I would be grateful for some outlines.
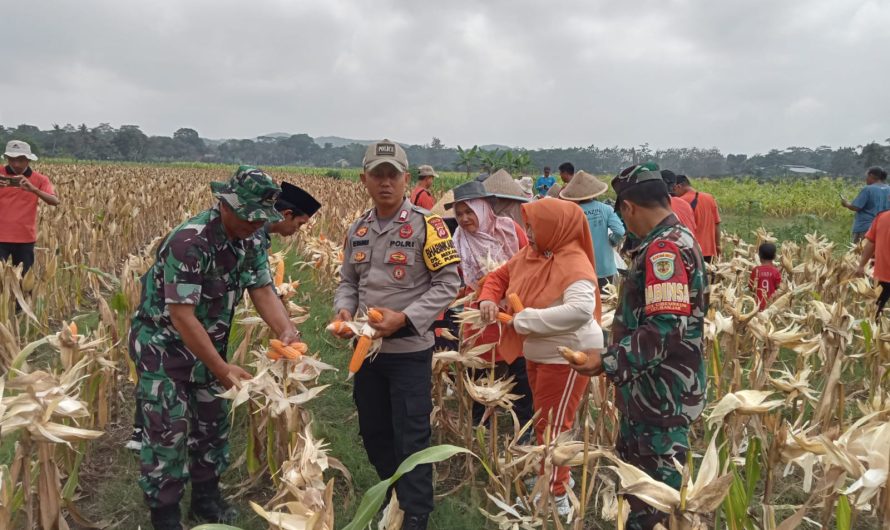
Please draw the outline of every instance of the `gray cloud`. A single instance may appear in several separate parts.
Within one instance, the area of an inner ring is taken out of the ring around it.
[[[5,74],[0,79],[0,124],[30,123],[47,128],[51,123],[138,124],[149,134],[167,134],[182,126],[193,127],[206,137],[248,137],[274,131],[367,138],[386,136],[420,144],[438,135],[446,144],[501,143],[531,147],[591,145],[716,146],[727,152],[758,152],[793,145],[854,145],[890,137],[889,2],[858,0],[735,0],[716,2],[687,0],[616,2],[574,0],[534,1],[438,2],[330,0],[325,2],[196,0],[168,2],[82,0],[78,2],[21,2],[4,7]]]

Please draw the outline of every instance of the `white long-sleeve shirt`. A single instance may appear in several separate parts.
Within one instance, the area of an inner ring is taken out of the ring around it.
[[[568,364],[556,349],[561,345],[576,350],[603,347],[604,337],[601,329],[593,316],[596,308],[596,284],[587,280],[580,280],[569,285],[561,298],[554,302],[550,307],[541,309],[527,308],[514,316],[513,325],[517,333],[527,336],[524,343],[524,355],[526,359],[543,364]]]

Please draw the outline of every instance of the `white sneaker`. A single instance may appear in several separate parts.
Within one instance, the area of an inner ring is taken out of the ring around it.
[[[125,448],[135,452],[140,452],[142,447],[142,427],[134,427],[134,429],[130,439],[125,445]]]
[[[572,514],[573,510],[569,497],[566,493],[562,495],[556,496],[555,495],[554,500],[557,510],[558,515],[562,518],[568,518]]]

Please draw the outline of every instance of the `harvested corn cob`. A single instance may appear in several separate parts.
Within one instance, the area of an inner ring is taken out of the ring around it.
[[[353,334],[351,329],[344,321],[340,320],[335,320],[329,324],[326,329],[333,334],[337,336],[345,336],[347,337]]]
[[[275,276],[274,282],[276,287],[277,286],[284,284],[285,265],[283,259],[278,261],[276,265]]]
[[[373,340],[370,336],[362,335],[357,340],[356,346],[349,364],[349,377],[351,377],[358,372],[370,350]]]
[[[573,364],[580,365],[585,364],[588,359],[586,354],[582,352],[576,351],[566,347],[560,346],[558,349],[559,353],[568,361]]]
[[[308,349],[308,346],[303,343],[298,343],[285,346],[279,339],[270,339],[270,345],[271,349],[276,351],[281,356],[290,360],[295,360],[300,358]]]
[[[514,313],[518,313],[522,311],[524,307],[519,297],[516,293],[510,293],[507,297],[510,306],[514,312]]]

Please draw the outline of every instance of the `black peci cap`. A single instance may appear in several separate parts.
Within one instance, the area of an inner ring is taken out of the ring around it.
[[[275,204],[275,208],[280,211],[289,210],[299,211],[311,217],[320,209],[321,205],[312,195],[299,187],[287,182],[282,182],[280,187],[282,191]]]

